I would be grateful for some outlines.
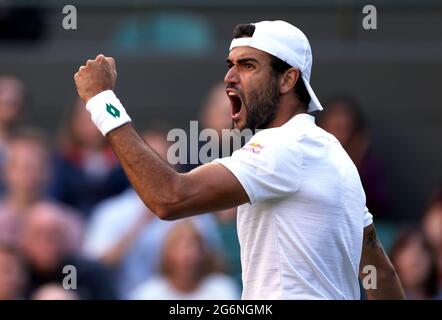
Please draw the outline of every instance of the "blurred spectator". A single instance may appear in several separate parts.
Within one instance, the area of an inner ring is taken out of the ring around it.
[[[130,185],[110,146],[92,122],[89,115],[82,102],[78,99],[70,112],[67,122],[63,128],[60,147],[56,155],[54,179],[51,189],[51,194],[58,200],[76,208],[88,216],[92,208],[100,201],[123,191]]]
[[[439,296],[442,301],[442,189],[438,189],[431,198],[427,207],[424,214],[423,223],[423,229],[427,240],[434,250],[436,257],[438,269],[438,276]]]
[[[224,82],[219,82],[212,86],[199,112],[200,129],[204,129],[208,128],[216,130],[220,138],[222,137],[222,130],[228,130],[232,129],[231,109],[231,104],[226,93]],[[229,274],[233,276],[239,286],[242,286],[242,273],[240,257],[240,247],[238,239],[236,221],[236,208],[229,209],[214,213],[217,219],[222,240],[223,252],[225,259],[226,268]],[[196,164],[189,164],[182,166],[183,171],[189,171],[202,164],[200,163]],[[219,154],[215,157],[221,157],[224,155],[221,154],[223,141],[220,139]],[[199,142],[199,148],[207,142]],[[231,144],[230,152],[233,152],[233,145]]]
[[[0,200],[0,240],[12,243],[15,243],[19,234],[21,220],[23,219],[24,212],[34,203],[44,198],[47,183],[49,179],[50,172],[49,153],[45,137],[38,131],[30,128],[21,130],[10,138],[7,156],[3,167],[6,187],[6,193]]]
[[[41,286],[34,291],[31,297],[32,300],[78,300],[79,298],[78,294],[73,290],[68,290],[64,289],[62,285],[55,283],[50,283]]]
[[[0,168],[2,168],[5,160],[8,142],[11,136],[13,131],[19,122],[19,120],[24,108],[25,98],[25,86],[20,80],[12,76],[0,76]],[[3,173],[0,176],[0,194],[2,194],[4,190]]]
[[[170,231],[166,238],[162,253],[161,274],[140,285],[133,293],[132,298],[139,300],[160,300],[164,299],[181,300],[196,300],[203,299],[207,300],[220,299],[239,299],[239,292],[235,284],[231,278],[223,274],[216,272],[212,258],[200,234],[189,220],[177,223]]]
[[[107,272],[103,267],[96,263],[83,258],[79,255],[72,251],[70,235],[73,234],[69,231],[71,219],[66,219],[65,208],[49,202],[40,202],[29,208],[24,221],[20,246],[24,256],[28,264],[30,273],[30,280],[27,295],[29,298],[35,290],[45,284],[54,283],[62,284],[64,279],[67,275],[63,271],[64,266],[70,265],[76,267],[76,283],[78,296],[82,299],[111,299],[115,298],[113,287]]]
[[[162,221],[152,214],[140,199],[134,190],[130,188],[122,194],[107,200],[97,206],[92,215],[85,237],[84,252],[88,257],[98,260],[110,268],[118,290],[119,297],[128,298],[133,289],[141,283],[146,281],[158,270],[160,252],[166,235],[174,222]],[[211,245],[212,249],[219,249],[220,241],[215,220],[211,215],[204,215],[193,218]],[[146,131],[142,136],[163,159],[166,159],[169,144],[166,139],[166,133],[158,129]]]
[[[437,291],[437,271],[435,258],[431,247],[424,237],[421,231],[417,230],[404,230],[398,237],[390,253],[391,261],[396,269],[405,291],[407,298],[416,300],[421,299],[431,299],[436,297]]]
[[[239,287],[242,288],[242,272],[240,252],[240,246],[238,238],[236,220],[236,215],[237,207],[213,213],[217,219],[221,237],[222,241],[223,256],[225,257],[225,268],[227,273],[233,277]]]
[[[219,141],[220,149],[219,147],[220,154],[214,155],[218,158],[221,157],[222,145],[222,129],[232,129],[231,109],[231,105],[229,100],[225,91],[225,84],[221,82],[214,85],[210,90],[199,112],[199,129],[202,130],[208,128],[216,130],[220,139]],[[180,170],[187,172],[201,165],[201,162],[195,163],[190,163],[190,152],[193,151],[189,149],[187,163],[180,166]],[[198,141],[198,151],[203,145],[207,143],[206,141]],[[213,155],[209,154],[207,155],[211,156]],[[190,142],[189,144],[188,143],[190,149]]]
[[[27,276],[23,262],[19,253],[16,248],[8,244],[0,243],[0,300],[19,300],[24,298],[24,291],[27,280]]]
[[[231,108],[231,103],[226,94],[224,81],[212,86],[206,101],[201,108],[199,117],[201,122],[202,128],[210,128],[216,130],[219,137],[222,137],[222,130],[232,129]],[[223,243],[223,249],[226,260],[226,267],[228,271],[235,279],[238,285],[242,287],[242,272],[240,258],[240,248],[237,234],[236,223],[236,207],[214,213],[219,223],[219,228]],[[221,140],[220,141],[220,151],[222,151]],[[230,152],[233,151],[231,147]]]
[[[357,167],[366,195],[367,206],[375,217],[388,218],[388,212],[390,208],[390,193],[388,180],[385,174],[384,162],[373,151],[371,147],[371,143],[365,119],[358,104],[353,98],[342,96],[338,96],[327,101],[324,108],[319,117],[318,125],[335,136],[349,155]]]
[[[226,91],[226,85],[222,82],[216,84],[210,89],[209,94],[205,102],[201,108],[199,118],[201,122],[201,126],[204,128],[210,128],[215,129],[220,137],[223,129],[232,129],[231,107],[231,103],[227,96]]]

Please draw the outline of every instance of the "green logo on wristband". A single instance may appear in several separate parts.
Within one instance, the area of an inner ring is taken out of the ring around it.
[[[110,103],[106,103],[106,109],[109,114],[115,118],[121,117],[120,116],[120,111],[115,107],[111,104]]]

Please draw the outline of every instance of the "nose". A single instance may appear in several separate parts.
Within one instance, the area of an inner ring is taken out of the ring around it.
[[[235,65],[228,70],[224,78],[225,85],[226,84],[236,84],[240,81],[239,80],[237,69]]]

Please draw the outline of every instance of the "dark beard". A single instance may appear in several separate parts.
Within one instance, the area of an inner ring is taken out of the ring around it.
[[[255,131],[257,129],[265,129],[274,120],[280,99],[277,77],[272,77],[270,84],[266,85],[264,90],[256,89],[249,93],[247,101],[244,102],[247,113],[247,120],[245,128]]]

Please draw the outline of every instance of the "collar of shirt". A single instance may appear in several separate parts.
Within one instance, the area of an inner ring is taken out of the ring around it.
[[[294,125],[298,126],[299,125],[304,124],[308,125],[315,124],[315,117],[309,114],[305,113],[301,113],[294,116],[282,126],[289,126]]]

